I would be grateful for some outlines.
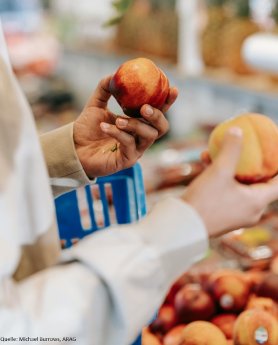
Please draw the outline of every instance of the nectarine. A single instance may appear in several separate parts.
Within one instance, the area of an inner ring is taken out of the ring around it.
[[[177,318],[175,310],[173,306],[171,305],[163,305],[158,312],[157,318],[151,323],[149,327],[152,333],[159,333],[163,334],[167,332],[176,325],[177,322]]]
[[[278,345],[278,323],[276,319],[270,314],[264,311],[257,309],[250,309],[240,314],[237,320],[235,325],[234,338],[234,345]]]
[[[246,309],[252,309],[256,308],[262,310],[263,310],[271,314],[278,320],[278,305],[273,299],[265,297],[257,297],[256,295],[252,295],[249,299],[248,303],[247,304]]]
[[[196,321],[191,323],[184,328],[183,335],[183,342],[180,344],[183,345],[227,345],[227,341],[225,336],[220,329],[211,323],[204,321]]]
[[[145,103],[159,109],[164,105],[169,93],[169,83],[168,79],[161,69],[154,64],[151,60],[144,58],[138,58],[136,59],[130,60],[122,64],[111,79],[109,88],[111,93],[115,98],[125,113],[126,114],[132,117],[141,117],[140,109]]]
[[[256,292],[258,296],[264,297],[268,297],[274,299],[277,303],[278,301],[278,274],[269,273],[264,279],[258,286]]]
[[[171,287],[166,296],[165,301],[164,299],[164,304],[173,304],[174,302],[175,297],[177,293],[181,288],[187,284],[192,282],[192,276],[191,278],[188,274],[184,274],[179,278],[177,279]]]
[[[163,339],[163,345],[181,345],[183,340],[183,334],[184,328],[187,326],[182,324],[183,325],[180,325],[176,326],[165,335]]]
[[[202,288],[199,284],[187,284],[176,294],[175,299],[174,305],[178,316],[180,321],[184,323],[200,320],[208,320],[214,315],[215,311],[215,307],[214,302],[211,296],[205,291]]]
[[[150,332],[149,327],[148,329],[147,327],[143,329],[142,334],[142,345],[162,345],[162,344],[159,338],[155,335]]]
[[[266,275],[266,273],[265,271],[249,270],[251,271],[246,271],[244,274],[247,281],[249,282],[251,291],[256,291],[258,287],[264,279]]]
[[[242,310],[245,306],[247,302],[249,296],[250,290],[250,285],[242,272],[235,270],[221,270],[211,275],[209,282],[209,288],[213,296],[221,309],[225,311],[234,312],[238,312]]]
[[[237,318],[237,315],[233,314],[220,314],[212,319],[211,322],[219,328],[225,335],[227,339],[232,339],[233,337],[233,333],[235,322]]]
[[[246,113],[226,121],[217,126],[211,133],[209,141],[209,154],[211,159],[214,160],[217,156],[222,145],[225,134],[228,129],[232,127],[240,127],[243,132],[243,141],[242,150],[236,171],[236,177],[240,182],[247,183],[254,183],[268,180],[269,179],[278,173],[278,157],[277,153],[278,141],[278,128],[274,122],[268,117],[260,114]]]

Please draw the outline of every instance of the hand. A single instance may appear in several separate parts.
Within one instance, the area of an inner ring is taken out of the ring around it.
[[[166,103],[161,111],[148,105],[143,105],[141,109],[141,114],[143,119],[134,118],[130,118],[126,116],[117,116],[107,109],[107,104],[111,95],[109,91],[109,84],[111,75],[100,82],[88,103],[74,124],[73,136],[77,154],[82,165],[87,175],[92,178],[111,174],[133,165],[154,142],[158,138],[162,136],[168,131],[169,125],[163,113],[167,111],[177,98],[178,92],[176,88],[171,88]]]
[[[242,138],[242,132],[240,128],[231,128],[227,133],[222,150],[217,158],[188,188],[182,197],[182,199],[195,208],[203,220],[208,230],[209,236],[217,236],[227,231],[253,225],[259,221],[267,205],[273,201],[278,199],[278,179],[274,178],[266,183],[261,183],[250,185],[239,184],[234,177],[241,150]]]

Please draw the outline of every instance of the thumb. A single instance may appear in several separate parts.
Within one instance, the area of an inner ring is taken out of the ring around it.
[[[222,147],[215,161],[217,165],[226,171],[230,176],[234,176],[238,162],[240,157],[242,145],[243,135],[241,128],[237,127],[231,127],[226,133],[222,145]]]
[[[110,90],[109,89],[110,81],[112,77],[113,76],[107,76],[107,77],[101,80],[98,84],[96,88],[91,97],[87,103],[87,108],[88,106],[100,108],[106,109],[108,101],[111,96]]]

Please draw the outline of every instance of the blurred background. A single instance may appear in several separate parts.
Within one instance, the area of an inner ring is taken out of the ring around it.
[[[198,156],[205,146],[209,132],[220,121],[244,111],[261,112],[275,119],[278,114],[278,100],[276,96],[278,88],[278,76],[269,71],[254,70],[243,61],[242,47],[245,39],[256,33],[278,33],[278,0],[82,0],[76,1],[66,0],[0,0],[0,14],[14,70],[31,105],[35,116],[39,132],[44,132],[74,120],[98,82],[103,77],[114,72],[123,61],[136,57],[143,56],[151,58],[165,71],[172,85],[176,85],[180,92],[178,100],[167,115],[171,128],[169,134],[152,148],[142,163],[145,170],[147,192],[168,187],[186,184],[203,169]],[[112,98],[110,106],[113,111],[120,114],[121,110]],[[156,160],[152,159],[152,154],[156,154]]]

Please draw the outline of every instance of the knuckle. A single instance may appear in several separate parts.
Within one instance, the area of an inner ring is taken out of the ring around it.
[[[127,136],[125,140],[126,143],[130,145],[133,145],[135,142],[134,137],[130,136]]]
[[[158,130],[154,128],[151,133],[149,137],[149,141],[153,141],[152,142],[156,140],[157,139],[159,135],[159,131]]]

